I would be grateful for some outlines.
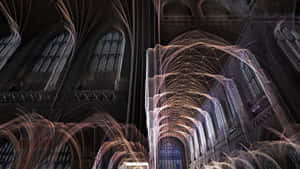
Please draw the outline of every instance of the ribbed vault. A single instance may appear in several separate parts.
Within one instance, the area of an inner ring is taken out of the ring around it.
[[[208,100],[217,105],[217,99],[209,95],[209,90],[215,82],[222,83],[227,79],[221,75],[221,70],[227,56],[226,53],[215,46],[229,46],[228,42],[214,35],[196,30],[180,35],[172,41],[166,46],[159,45],[154,49],[148,51],[148,83],[147,89],[153,89],[148,91],[149,99],[149,116],[152,117],[149,125],[153,127],[153,131],[149,131],[151,138],[151,134],[156,139],[153,143],[159,143],[161,139],[171,137],[178,138],[185,146],[185,154],[189,154],[187,158],[191,161],[198,157],[205,149],[208,142],[213,142],[216,136],[215,125],[210,112],[206,112],[202,107],[204,100]],[[154,149],[158,145],[152,145]]]

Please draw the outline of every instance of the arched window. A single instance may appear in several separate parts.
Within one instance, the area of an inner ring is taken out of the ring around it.
[[[216,100],[214,103],[214,108],[216,115],[219,129],[221,130],[225,130],[228,126],[226,116],[225,118],[225,113],[223,108],[222,105],[219,100]]]
[[[9,36],[4,38],[0,39],[0,70],[2,69],[7,62],[8,60],[13,54],[20,44],[21,42],[21,38],[18,32],[12,32]]]
[[[199,140],[201,140],[201,153],[204,154],[206,152],[207,148],[207,137],[206,137],[204,128],[202,122],[199,122],[198,128],[200,137]]]
[[[95,89],[99,88],[104,89],[117,89],[121,74],[122,64],[124,54],[125,46],[125,39],[121,32],[114,30],[103,35],[97,42],[94,49],[92,56],[90,57],[88,70],[89,74],[88,76],[84,76],[82,80],[80,81],[79,86],[89,89]],[[105,81],[105,84],[102,82]]]
[[[276,30],[275,28],[275,36],[277,40],[277,43],[285,54],[294,67],[299,73],[300,71],[300,25],[296,23],[292,26],[290,26],[285,23],[280,23],[277,26]]]
[[[46,47],[43,51],[40,59],[35,65],[33,69],[33,72],[46,72],[50,73],[60,66],[60,62],[63,56],[69,56],[71,53],[72,48],[70,47],[71,43],[71,35],[67,33],[63,33],[58,36],[55,37]]]
[[[0,69],[1,71],[9,59],[14,53],[21,43],[21,36],[18,31],[17,26],[17,25],[14,20],[10,17],[7,11],[1,2],[0,18],[0,25],[1,29],[0,36]]]
[[[5,141],[4,143],[0,145],[0,168],[7,169],[11,168],[12,162],[13,164],[14,156],[14,148],[12,143]]]
[[[59,77],[59,76],[63,69],[66,63],[68,58],[71,54],[72,50],[73,50],[74,40],[71,33],[67,32],[60,34],[52,39],[46,46],[42,51],[40,58],[35,64],[30,74],[25,80],[25,88],[27,89],[31,89],[44,88],[45,90],[49,89],[54,88]]]
[[[230,104],[233,104],[228,102],[230,101],[225,101],[221,100],[221,104],[224,105],[225,105],[223,110],[227,125],[228,128],[231,128],[232,127],[232,123],[234,119],[234,114],[233,116],[234,111],[231,107]]]
[[[255,73],[254,72],[249,66],[244,63],[241,62],[241,69],[247,84],[248,84],[248,88],[250,92],[251,96],[251,101],[253,101],[259,97],[263,94],[263,91],[259,83]],[[256,58],[251,58],[254,59]]]
[[[235,127],[236,123],[237,125],[238,119],[236,116],[237,112],[235,107],[234,104],[234,103],[231,96],[227,93],[225,93],[226,99],[227,100],[223,102],[226,103],[226,107],[228,120],[228,126],[230,129],[231,131],[232,127]]]
[[[98,41],[94,54],[92,61],[90,63],[90,72],[94,73],[97,72],[113,72],[111,71],[119,72],[121,68],[122,61],[124,50],[125,41],[121,33],[117,31],[113,31],[106,34]]]
[[[164,141],[163,139],[160,145],[159,156],[159,169],[183,169],[183,155],[178,146],[178,144],[174,143],[175,142],[168,139],[165,139]]]
[[[205,117],[205,121],[207,130],[207,134],[210,141],[211,145],[213,145],[216,138],[215,129],[213,121],[210,114],[208,113],[206,113]]]

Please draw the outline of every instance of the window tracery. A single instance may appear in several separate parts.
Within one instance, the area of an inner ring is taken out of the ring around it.
[[[275,30],[275,36],[277,40],[277,43],[297,71],[300,72],[300,26],[297,24],[294,25],[293,28],[290,27],[285,23],[282,22],[278,24]]]
[[[122,33],[116,30],[114,30],[104,34],[104,35],[100,37],[95,46],[92,54],[88,62],[88,69],[87,67],[88,76],[84,76],[77,85],[77,89],[99,89],[97,88],[104,89],[110,88],[118,89],[119,82],[121,74],[123,60],[125,48],[125,39]],[[101,83],[104,79],[106,82],[105,84]]]
[[[124,51],[124,39],[121,33],[117,31],[113,31],[104,35],[98,42],[94,53],[92,58],[93,58],[91,62],[90,63],[90,72],[104,72],[119,71],[119,69],[121,69],[120,65],[121,63]]]
[[[19,46],[21,42],[21,38],[18,32],[12,32],[9,36],[4,38],[0,39],[0,70],[2,69],[9,59],[13,54]]]
[[[159,168],[162,169],[183,169],[183,158],[182,154],[179,148],[176,144],[172,142],[167,140],[163,140],[161,143],[159,154]]]
[[[5,142],[4,144],[0,145],[0,168],[3,169],[10,169],[14,159],[14,149],[13,144],[9,142]]]
[[[56,69],[54,68],[60,67],[60,62],[64,56],[69,56],[71,53],[72,48],[70,48],[71,40],[71,35],[67,33],[64,33],[54,38],[46,47],[43,51],[40,59],[35,65],[33,69],[33,72],[46,72],[50,73],[54,71]]]
[[[260,96],[262,95],[263,91],[254,72],[253,71],[249,66],[244,63],[241,63],[241,69],[247,84],[250,91],[251,97],[251,101],[255,100],[256,99]]]
[[[32,69],[30,74],[25,80],[25,89],[38,88],[42,88],[46,90],[55,88],[56,83],[68,59],[72,52],[74,43],[74,39],[71,33],[67,32],[58,35],[51,40],[42,51],[41,55],[39,59],[35,64]]]

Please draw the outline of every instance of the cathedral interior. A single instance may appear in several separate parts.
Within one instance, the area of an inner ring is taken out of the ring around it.
[[[300,0],[0,0],[0,169],[300,169],[300,66]]]

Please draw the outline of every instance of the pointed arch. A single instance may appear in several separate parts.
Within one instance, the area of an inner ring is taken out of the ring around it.
[[[160,141],[159,146],[159,169],[168,169],[179,168],[183,169],[185,166],[185,160],[184,147],[181,143],[180,145],[180,141],[176,141],[175,138],[170,137],[166,137],[166,138]]]
[[[284,21],[280,21],[282,22],[279,22],[274,31],[274,35],[277,41],[277,43],[278,45],[287,57],[288,59],[292,64],[295,69],[299,72],[300,72],[300,27],[299,23],[290,24],[290,25]]]
[[[41,54],[41,58],[39,60],[34,66],[32,71],[35,72],[48,72],[50,73],[54,71],[58,64],[60,64],[61,58],[61,57],[70,55],[72,50],[72,45],[70,49],[70,45],[72,44],[72,36],[69,32],[65,32],[55,36],[46,46],[42,52]]]
[[[19,46],[21,42],[21,37],[19,33],[15,31],[14,31],[10,33],[9,36],[0,39],[0,71],[3,68],[9,59],[14,53]]]
[[[81,80],[79,84],[80,88],[88,89],[109,88],[118,89],[122,68],[125,49],[126,43],[125,34],[119,29],[113,28],[96,38],[95,43],[96,45],[92,48],[92,52],[88,58],[87,64],[87,68],[86,73],[89,75],[85,75]],[[105,79],[108,83],[104,84],[101,82]]]
[[[29,73],[24,80],[25,86],[25,90],[29,90],[36,89],[50,90],[55,89],[58,80],[66,64],[74,49],[75,43],[75,37],[70,31],[66,31],[52,36],[50,40],[43,48],[38,59],[34,64],[31,69]]]
[[[0,48],[0,70],[5,66],[7,62],[10,58],[15,52],[18,47],[20,46],[21,42],[21,36],[18,30],[18,28],[17,24],[9,14],[7,10],[4,5],[0,1],[0,9],[1,25],[2,31],[1,29]]]
[[[251,94],[251,95],[249,99],[252,101],[258,99],[263,93],[263,91],[260,85],[256,75],[252,69],[246,64],[242,62],[240,64],[240,67],[242,71],[244,78],[248,86],[249,92],[247,92]],[[256,58],[250,58],[254,60]]]
[[[124,53],[125,39],[122,34],[122,33],[116,30],[113,30],[103,35],[98,41],[92,57],[90,62],[90,66],[89,71],[94,73],[97,72],[109,72],[114,71],[118,72],[121,67],[120,66]]]

